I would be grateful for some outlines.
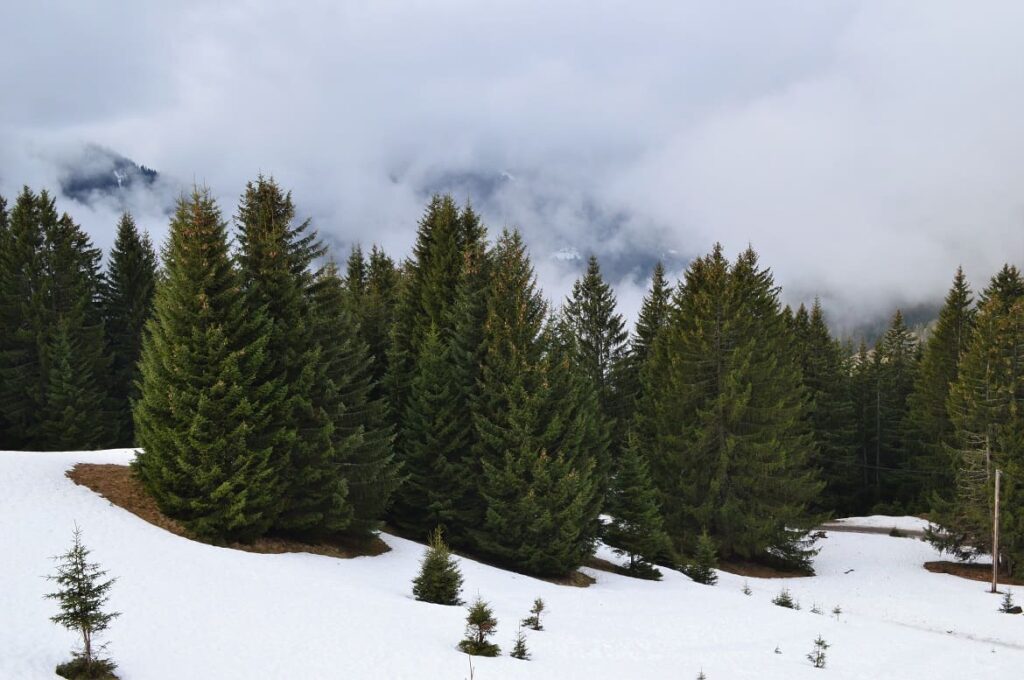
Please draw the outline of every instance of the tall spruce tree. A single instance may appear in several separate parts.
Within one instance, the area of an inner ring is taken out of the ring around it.
[[[6,329],[0,339],[0,421],[4,423],[7,446],[40,449],[62,448],[60,444],[41,432],[41,418],[44,413],[52,367],[51,350],[56,345],[54,336],[61,327],[75,348],[75,365],[89,372],[94,380],[108,374],[109,360],[104,341],[103,323],[98,302],[101,279],[99,267],[101,253],[67,214],[58,217],[54,201],[45,191],[35,194],[26,187],[19,197],[11,213],[0,258],[0,325]],[[104,385],[96,394],[98,411],[90,426],[89,441],[99,445],[109,444],[112,434],[111,405]]]
[[[972,335],[974,320],[973,296],[962,268],[958,268],[934,328],[924,346],[922,358],[908,402],[907,421],[905,427],[908,457],[915,469],[929,471],[930,476],[918,478],[922,489],[920,503],[926,507],[936,503],[949,503],[954,486],[955,461],[950,459],[949,453],[955,446],[954,428],[946,407],[951,386],[957,381],[960,361],[967,348]]]
[[[459,341],[463,346],[455,351],[445,351],[446,366],[434,375],[447,381],[444,388],[457,400],[454,423],[433,423],[419,419],[406,421],[405,416],[415,413],[408,408],[417,374],[423,372],[419,366],[427,336],[436,331],[440,344],[448,347],[455,341],[456,327],[460,322],[460,292],[467,284],[466,271],[482,251],[486,230],[469,206],[460,211],[450,196],[434,196],[420,224],[413,257],[408,263],[396,306],[387,378],[391,410],[397,421],[396,450],[399,460],[404,462],[416,454],[417,443],[407,447],[407,442],[422,442],[431,438],[448,439],[442,449],[449,452],[456,451],[470,441],[474,433],[468,410],[468,397],[472,390],[474,349],[465,343],[471,338],[463,333]],[[401,489],[391,515],[395,524],[420,530],[431,525],[421,516],[425,512],[414,495],[403,499]],[[428,473],[432,477],[409,480],[408,491],[413,495],[417,488],[439,487],[448,488],[447,483],[434,479],[431,467],[411,466],[409,474]],[[462,544],[464,533],[456,521],[447,525],[454,544]],[[438,428],[431,432],[413,432],[412,427]],[[467,332],[471,330],[468,325],[459,330]],[[462,309],[472,315],[475,310]]]
[[[553,394],[562,381],[547,381],[542,333],[547,309],[537,289],[532,268],[519,232],[504,232],[494,248],[492,282],[488,293],[480,392],[473,405],[479,439],[476,449],[480,467],[479,496],[470,508],[480,518],[471,534],[476,549],[512,567],[539,574],[565,574],[581,564],[591,552],[596,517],[591,515],[594,500],[593,461],[566,440],[563,428],[572,427],[548,408],[559,397],[572,398],[573,394]]]
[[[329,262],[317,275],[313,288],[313,334],[321,353],[322,377],[314,383],[312,402],[321,406],[332,426],[330,434],[333,457],[348,488],[348,502],[353,510],[347,533],[364,534],[378,530],[401,480],[401,471],[393,452],[393,429],[389,422],[384,398],[376,396],[369,350],[359,337],[358,323],[348,313],[344,285],[334,264]]]
[[[628,555],[630,570],[645,575],[658,576],[658,571],[652,566],[655,562],[670,558],[672,553],[671,542],[663,527],[663,521],[654,486],[645,459],[640,450],[640,439],[634,435],[630,435],[612,480],[606,507],[611,519],[604,532],[604,541],[618,553]]]
[[[136,383],[139,377],[137,366],[141,350],[143,329],[152,311],[152,302],[156,283],[157,257],[147,234],[140,234],[130,213],[124,212],[119,222],[115,242],[109,256],[109,263],[102,294],[102,308],[107,341],[111,354],[111,362],[109,378],[112,399],[116,405],[113,420],[116,430],[114,441],[118,446],[129,447],[135,443],[131,409],[131,402],[139,397]]]
[[[794,326],[797,332],[796,347],[802,371],[803,381],[809,400],[808,416],[816,446],[816,453],[810,462],[820,469],[825,488],[815,505],[817,509],[848,516],[856,510],[860,470],[857,465],[854,414],[849,381],[849,367],[840,344],[831,337],[819,299],[815,300],[810,313],[801,305],[794,318]]]
[[[341,451],[335,450],[333,414],[328,412],[320,398],[325,380],[320,348],[315,337],[310,295],[312,259],[324,252],[307,221],[295,224],[295,208],[290,193],[283,192],[273,179],[261,176],[247,185],[236,214],[239,247],[238,260],[247,315],[264,317],[267,326],[256,330],[267,334],[263,369],[267,378],[278,385],[280,392],[271,415],[273,426],[268,442],[274,449],[284,494],[275,529],[299,535],[329,534],[347,529],[353,511],[347,500],[347,485],[340,468]]]
[[[179,520],[194,534],[211,541],[249,541],[266,533],[275,523],[282,509],[280,473],[283,454],[275,448],[273,415],[280,413],[281,387],[268,375],[266,349],[271,328],[263,313],[252,313],[246,308],[241,278],[230,260],[226,225],[209,191],[197,189],[179,200],[164,251],[165,276],[155,291],[154,315],[147,323],[141,358],[140,397],[134,408],[136,436],[142,449],[135,460],[135,470],[164,513]]]
[[[622,316],[616,312],[616,298],[610,285],[604,281],[596,255],[589,257],[586,273],[575,282],[563,309],[563,316],[576,338],[577,353],[576,360],[597,394],[599,415],[609,430],[615,433],[611,447],[613,453],[617,452],[625,432],[623,394],[615,379],[621,370],[627,347],[628,333]],[[610,475],[609,461],[597,460],[598,485],[603,491]]]
[[[96,422],[102,422],[104,394],[92,372],[92,368],[72,342],[66,321],[61,321],[51,339],[51,345],[48,349],[49,359],[49,379],[46,392],[46,400],[39,417],[39,440],[45,443],[46,448],[57,450],[72,450],[102,448],[107,442],[106,433],[96,429]]]
[[[878,369],[877,354],[869,349],[866,342],[862,340],[851,362],[850,382],[855,424],[854,438],[856,455],[860,471],[856,505],[858,513],[867,514],[874,503],[874,469],[877,402],[879,398],[877,373]]]
[[[649,457],[668,531],[680,553],[693,554],[700,531],[706,527],[724,557],[771,558],[806,567],[813,552],[805,535],[819,518],[808,507],[823,486],[807,463],[815,450],[807,425],[806,402],[799,369],[786,343],[790,339],[770,271],[760,268],[753,250],[746,250],[731,267],[718,245],[712,253],[691,263],[683,286],[676,294],[669,324],[659,337],[644,373],[644,395],[637,422],[650,449]]]
[[[902,468],[909,468],[910,462],[906,446],[905,421],[908,409],[908,399],[913,390],[919,356],[919,346],[916,338],[905,324],[901,311],[897,310],[888,329],[877,345],[875,358],[876,382],[874,453],[874,497],[876,503],[892,504],[901,509],[914,502],[917,490],[914,475],[903,472]]]
[[[1001,556],[1010,573],[1019,572],[1024,560],[1024,496],[1018,486],[1024,472],[1024,439],[1019,415],[1024,405],[1024,282],[1016,267],[1004,266],[982,294],[975,322],[975,331],[960,364],[957,380],[950,392],[947,409],[955,430],[955,447],[950,452],[957,464],[955,496],[949,505],[940,504],[934,518],[948,533],[940,537],[939,546],[964,556],[991,551],[991,525],[994,473],[997,468],[1007,472],[1007,481],[1001,490]]]

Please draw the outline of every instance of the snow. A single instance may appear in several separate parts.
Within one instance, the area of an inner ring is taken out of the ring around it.
[[[862,517],[848,517],[835,520],[834,524],[887,529],[895,529],[903,531],[925,531],[929,525],[928,520],[913,516],[895,516],[875,515]]]
[[[122,451],[51,453],[0,452],[0,679],[51,678],[53,666],[67,658],[75,637],[47,620],[56,604],[41,597],[51,586],[42,578],[53,566],[48,557],[66,550],[76,521],[94,558],[119,579],[112,591],[111,608],[121,612],[105,638],[125,680],[268,678],[434,679],[459,680],[469,677],[467,658],[454,648],[464,629],[464,609],[415,602],[409,594],[423,546],[387,535],[392,551],[382,556],[343,560],[307,554],[261,555],[202,545],[157,529],[64,477],[75,462],[128,463],[133,453]],[[527,631],[532,660],[475,659],[475,679],[693,679],[702,668],[709,680],[820,678],[957,678],[1006,677],[1024,665],[1024,617],[998,614],[999,597],[985,593],[985,584],[925,571],[920,564],[937,556],[928,545],[915,539],[835,532],[823,541],[815,578],[768,580],[721,574],[717,587],[700,586],[673,572],[661,582],[646,582],[588,569],[598,582],[586,589],[558,586],[463,559],[466,599],[481,595],[492,603],[499,622],[498,643],[509,650],[519,621],[537,596],[546,601],[545,632]],[[805,657],[819,633],[831,644],[826,670],[814,670]],[[782,609],[769,602],[785,585],[804,607],[800,612]],[[839,620],[829,614],[836,603],[843,608]],[[745,580],[754,593],[748,597],[740,591]],[[826,614],[809,612],[815,602]]]

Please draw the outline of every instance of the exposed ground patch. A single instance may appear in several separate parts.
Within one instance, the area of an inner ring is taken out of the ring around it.
[[[950,561],[932,561],[924,563],[924,568],[930,572],[948,574],[967,579],[984,582],[990,582],[992,574],[992,565],[983,563],[966,563]],[[1024,579],[1018,578],[1013,578],[1003,575],[999,575],[999,585],[1024,586]]]
[[[93,464],[79,463],[65,474],[73,481],[95,492],[113,504],[128,511],[149,523],[175,534],[189,539],[204,542],[192,535],[177,521],[164,515],[128,466],[111,464]],[[303,552],[345,559],[361,556],[379,555],[391,550],[379,536],[371,539],[354,539],[342,538],[320,543],[307,543],[287,538],[263,537],[250,544],[232,543],[220,546],[249,552],[271,554]]]

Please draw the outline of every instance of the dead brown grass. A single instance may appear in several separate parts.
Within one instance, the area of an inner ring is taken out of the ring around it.
[[[188,532],[179,522],[164,515],[128,466],[109,464],[93,464],[79,463],[65,474],[73,481],[97,493],[113,504],[126,510],[146,521],[171,533],[193,540],[200,540]],[[222,547],[257,553],[272,554],[302,552],[344,559],[382,554],[391,550],[379,536],[368,539],[341,537],[328,542],[308,543],[286,538],[264,537],[251,544],[230,543]]]
[[[991,582],[992,568],[991,563],[966,563],[950,561],[931,561],[924,563],[924,568],[930,572],[952,575],[971,580],[983,582]],[[1011,585],[1020,586],[1024,585],[1024,579],[1000,575],[999,580],[1000,585]]]

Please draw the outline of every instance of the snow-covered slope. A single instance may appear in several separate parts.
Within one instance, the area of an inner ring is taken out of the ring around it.
[[[110,605],[123,614],[109,629],[110,650],[125,680],[264,678],[431,679],[460,680],[468,677],[467,658],[454,649],[463,632],[464,609],[414,602],[409,591],[422,547],[399,538],[384,536],[394,550],[382,556],[344,560],[305,554],[263,555],[206,546],[163,532],[66,479],[63,472],[77,462],[129,462],[131,452],[0,453],[0,679],[48,678],[73,645],[74,637],[48,621],[55,604],[40,597],[50,586],[42,577],[53,569],[49,558],[67,548],[73,524],[78,522],[94,558],[118,578]],[[820,678],[922,679],[1008,677],[1024,666],[1024,617],[997,614],[998,597],[986,594],[984,584],[926,572],[920,563],[936,556],[926,544],[912,539],[836,532],[823,542],[815,578],[769,581],[721,574],[719,586],[706,588],[672,572],[659,584],[593,571],[598,583],[586,589],[562,587],[463,560],[466,598],[480,594],[493,603],[499,622],[498,642],[508,651],[517,626],[535,597],[543,597],[550,611],[543,630],[527,637],[534,660],[476,659],[475,679],[691,679],[702,669],[710,680]],[[826,670],[814,670],[805,658],[819,632],[831,645]],[[801,601],[803,611],[783,610],[769,602],[784,584]],[[844,610],[839,620],[828,614],[837,603]],[[808,611],[815,602],[827,613],[818,616]],[[754,593],[749,597],[740,592],[745,579]]]

